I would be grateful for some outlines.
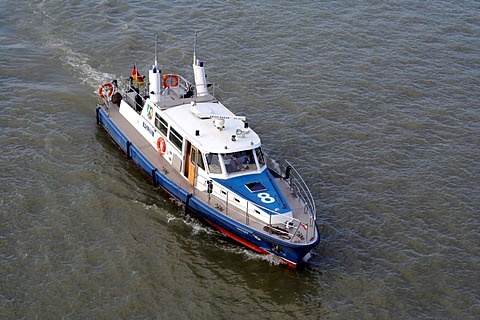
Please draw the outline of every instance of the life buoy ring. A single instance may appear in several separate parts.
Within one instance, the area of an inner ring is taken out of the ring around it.
[[[165,74],[163,78],[163,84],[165,88],[176,87],[178,86],[179,79],[177,75],[173,74]],[[170,80],[171,77],[174,80]]]
[[[113,85],[110,83],[105,83],[101,84],[98,90],[98,93],[101,98],[104,99],[107,97],[108,97],[112,96],[113,92]]]
[[[166,149],[166,143],[164,138],[163,137],[159,137],[157,141],[157,149],[159,154],[162,155],[165,153]]]

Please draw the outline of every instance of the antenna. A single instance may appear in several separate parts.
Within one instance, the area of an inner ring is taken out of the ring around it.
[[[157,47],[158,39],[158,35],[155,35],[155,67],[157,67]]]
[[[197,35],[197,31],[195,31],[194,36],[194,54],[193,56],[194,60],[194,64],[196,64],[196,51]]]

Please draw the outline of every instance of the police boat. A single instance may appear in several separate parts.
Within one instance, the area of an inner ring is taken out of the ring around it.
[[[152,180],[154,185],[163,189],[182,203],[187,212],[191,212],[230,238],[258,253],[276,255],[294,269],[321,240],[316,221],[315,202],[309,189],[295,168],[288,162],[274,170],[267,162],[260,138],[249,125],[244,116],[236,115],[214,97],[215,86],[207,82],[204,62],[196,58],[196,33],[193,57],[193,83],[175,72],[163,73],[157,64],[157,39],[155,39],[155,60],[148,72],[148,80],[141,76],[135,63],[129,78],[102,83],[97,91],[102,101],[96,107],[97,123],[102,126],[115,142]]]

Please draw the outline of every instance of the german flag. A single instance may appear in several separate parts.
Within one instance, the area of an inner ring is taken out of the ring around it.
[[[133,81],[140,85],[144,85],[144,77],[140,75],[138,71],[135,62],[133,68],[132,73],[132,77]]]

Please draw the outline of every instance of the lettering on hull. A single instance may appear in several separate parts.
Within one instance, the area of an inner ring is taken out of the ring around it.
[[[154,131],[149,125],[144,122],[143,123],[143,127],[150,133],[153,138],[154,136]]]

